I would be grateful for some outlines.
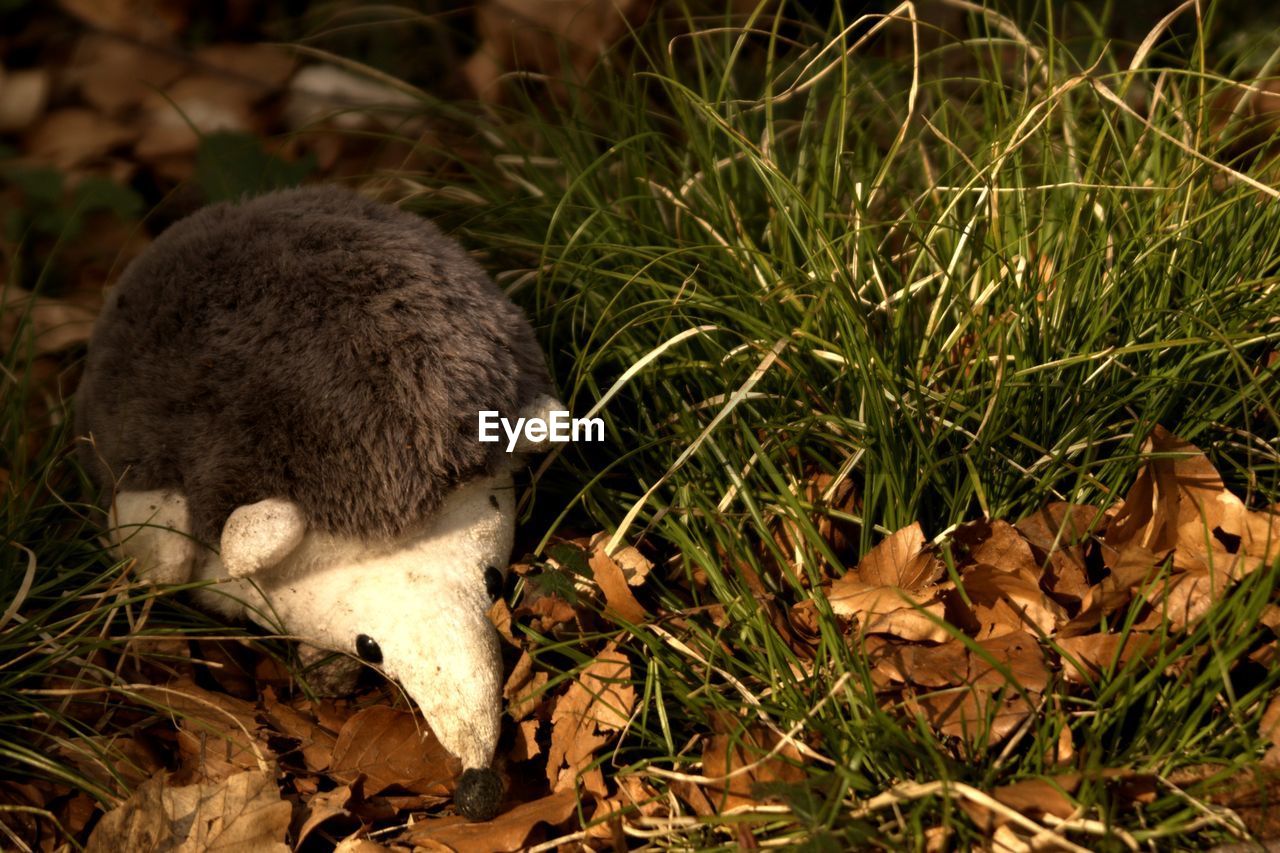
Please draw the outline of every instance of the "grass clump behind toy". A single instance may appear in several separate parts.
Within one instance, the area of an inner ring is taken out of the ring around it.
[[[501,588],[514,538],[513,470],[528,442],[509,455],[502,444],[478,442],[477,412],[495,409],[505,417],[538,416],[557,406],[542,356],[526,318],[458,245],[420,218],[335,187],[275,192],[240,204],[209,207],[170,228],[126,271],[97,322],[77,403],[78,432],[89,437],[81,457],[111,506],[111,538],[117,553],[158,583],[227,579],[195,593],[207,608],[283,630],[316,647],[350,652],[395,678],[422,710],[438,739],[464,764],[455,799],[463,814],[483,820],[497,813],[501,783],[490,767],[499,731],[502,673],[497,637],[485,614]]]

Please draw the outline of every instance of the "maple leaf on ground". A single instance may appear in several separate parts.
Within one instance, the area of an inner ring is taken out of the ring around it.
[[[914,523],[885,538],[866,554],[855,569],[830,584],[825,590],[834,614],[858,618],[862,634],[883,633],[911,640],[944,641],[952,635],[943,623],[945,606],[939,597],[942,587],[933,586],[943,573],[942,564],[927,547],[919,523]]]

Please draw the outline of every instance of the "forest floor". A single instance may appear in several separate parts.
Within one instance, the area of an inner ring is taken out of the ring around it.
[[[812,846],[816,849],[1201,849],[1280,840],[1280,364],[1280,230],[1274,28],[1225,35],[1212,10],[1185,5],[1132,44],[949,4],[924,21],[909,4],[859,21],[788,19],[769,4],[711,16],[677,4],[627,4],[605,16],[589,4],[489,2],[473,14],[337,7],[259,23],[252,3],[232,3],[218,20],[178,3],[17,3],[0,41],[0,161],[5,549],[0,561],[0,828],[12,848],[354,850]],[[507,664],[505,726],[495,766],[508,786],[501,815],[482,824],[455,815],[451,798],[457,766],[394,687],[369,670],[352,696],[318,697],[293,644],[200,613],[175,589],[156,590],[104,553],[67,418],[86,342],[106,289],[166,226],[205,204],[317,180],[341,182],[430,216],[469,247],[534,320],[565,402],[605,418],[607,442],[555,452],[527,475],[516,564],[493,612]],[[514,7],[562,40],[513,24]]]

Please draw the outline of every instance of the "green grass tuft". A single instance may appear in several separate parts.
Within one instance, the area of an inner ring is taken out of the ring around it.
[[[719,710],[745,708],[741,685],[783,732],[798,724],[831,765],[808,762],[809,782],[786,792],[789,814],[749,813],[718,819],[762,839],[919,847],[924,829],[946,823],[962,846],[980,837],[936,795],[858,816],[857,803],[904,780],[955,780],[984,788],[1050,770],[1045,755],[1069,726],[1082,768],[1126,768],[1165,775],[1207,763],[1229,779],[1256,760],[1256,720],[1280,673],[1239,676],[1262,606],[1274,597],[1275,571],[1255,575],[1150,665],[1133,665],[1104,677],[1091,698],[1059,702],[1010,747],[974,754],[878,708],[862,658],[830,624],[822,626],[812,677],[806,677],[748,580],[759,576],[779,602],[807,600],[822,563],[856,558],[889,531],[919,519],[931,538],[975,516],[1018,518],[1051,499],[1110,504],[1135,478],[1141,441],[1157,423],[1202,446],[1234,489],[1256,507],[1279,499],[1275,346],[1280,336],[1280,211],[1266,149],[1249,149],[1221,125],[1226,72],[1205,63],[1207,35],[1190,12],[1180,41],[1159,37],[1130,71],[1134,49],[1079,37],[1068,44],[995,15],[973,15],[967,33],[940,33],[901,14],[882,28],[895,47],[857,42],[877,20],[796,24],[763,10],[750,21],[652,22],[616,50],[584,84],[556,100],[531,81],[516,81],[512,106],[477,114],[473,144],[438,153],[454,161],[437,176],[418,176],[417,205],[490,255],[490,266],[535,319],[564,397],[578,416],[600,406],[608,442],[568,449],[539,481],[535,517],[549,538],[566,517],[670,556],[661,599],[688,654],[645,627],[626,637],[648,700],[610,763],[622,772],[695,768],[701,752],[686,747]],[[1196,803],[1168,788],[1136,812],[1116,813],[1106,785],[1086,785],[1077,796],[1095,818],[1122,826],[1139,842],[1184,833],[1182,845],[1230,835]],[[817,532],[805,485],[819,471],[856,484],[855,553],[835,555]],[[714,819],[669,823],[670,843],[730,844]],[[798,554],[782,553],[773,534],[784,517],[801,530]],[[1213,652],[1174,676],[1165,669],[1206,646]],[[728,620],[717,627],[703,605],[721,605]],[[691,594],[686,578],[696,570],[708,579]]]

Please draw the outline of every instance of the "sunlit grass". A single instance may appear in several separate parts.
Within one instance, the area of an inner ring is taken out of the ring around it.
[[[1173,43],[1157,35],[1130,71],[1131,54],[1092,35],[1067,42],[998,17],[974,15],[966,32],[940,35],[901,6],[893,19],[788,22],[763,10],[749,21],[654,19],[608,57],[585,84],[550,95],[537,80],[514,80],[508,107],[423,106],[468,138],[432,153],[439,171],[377,177],[469,244],[534,319],[563,397],[579,417],[599,407],[608,440],[559,453],[540,475],[525,532],[541,547],[567,523],[642,545],[660,561],[645,589],[660,622],[619,636],[633,663],[641,709],[617,749],[599,755],[613,773],[640,773],[665,793],[674,773],[699,773],[700,737],[717,711],[740,713],[803,739],[807,782],[775,791],[784,807],[706,818],[677,814],[652,830],[661,844],[733,847],[739,830],[773,842],[921,848],[927,829],[948,827],[957,850],[985,840],[976,823],[937,789],[877,801],[906,783],[954,782],[980,789],[1059,770],[1051,757],[1068,729],[1079,771],[1126,770],[1173,777],[1190,767],[1216,767],[1201,785],[1160,786],[1151,802],[1121,810],[1107,784],[1087,780],[1075,795],[1085,818],[1136,841],[1197,847],[1231,837],[1230,819],[1205,805],[1207,792],[1257,762],[1257,720],[1280,675],[1241,661],[1262,635],[1258,614],[1275,597],[1276,571],[1256,573],[1187,633],[1171,636],[1153,661],[1132,663],[1051,702],[1009,741],[984,750],[942,738],[876,699],[866,662],[812,590],[893,530],[918,519],[932,538],[969,518],[1016,518],[1052,499],[1106,504],[1123,495],[1140,466],[1140,441],[1156,422],[1203,447],[1234,489],[1255,506],[1278,501],[1276,365],[1280,215],[1266,153],[1232,141],[1211,104],[1248,70],[1209,65],[1211,32]],[[101,554],[82,482],[66,460],[70,432],[28,422],[31,393],[19,353],[11,353],[3,393],[7,540],[0,584],[16,615],[0,624],[0,749],[11,774],[58,779],[111,803],[104,781],[47,747],[112,730],[112,705],[99,699],[88,721],[68,706],[77,689],[99,697],[120,689],[119,655],[145,612],[148,632],[213,630],[200,615],[140,587]],[[772,606],[808,600],[823,614],[810,663],[779,635]],[[858,501],[837,511],[805,490],[817,473],[853,483]],[[585,663],[579,642],[540,638],[539,657],[565,669]],[[855,547],[839,552],[817,530],[824,515],[849,524]],[[1121,848],[1125,841],[1082,832],[1069,836],[1087,848]],[[789,545],[775,535],[784,518],[793,524]]]
[[[475,145],[436,177],[419,176],[411,199],[477,248],[537,323],[562,393],[577,415],[603,403],[608,442],[567,450],[539,480],[534,521],[550,537],[565,516],[606,528],[616,542],[642,541],[669,560],[658,597],[678,627],[636,630],[627,638],[649,701],[610,763],[626,772],[696,771],[701,752],[686,746],[720,708],[768,718],[783,732],[797,725],[830,765],[807,760],[811,783],[784,792],[789,811],[722,818],[765,837],[918,846],[927,827],[949,824],[961,844],[977,842],[971,825],[934,794],[859,816],[857,804],[903,781],[955,780],[982,788],[1055,770],[1046,757],[1069,726],[1080,769],[1121,768],[1166,775],[1194,765],[1216,765],[1227,779],[1256,759],[1255,722],[1280,675],[1256,672],[1242,681],[1240,660],[1260,636],[1256,616],[1273,594],[1275,572],[1255,576],[1155,659],[1106,675],[1091,696],[1064,697],[1012,742],[976,754],[878,707],[862,659],[829,621],[823,625],[810,677],[777,631],[756,583],[783,605],[811,598],[821,564],[853,560],[887,532],[918,519],[931,537],[976,516],[1018,518],[1050,499],[1107,504],[1124,494],[1140,465],[1140,442],[1157,422],[1204,447],[1234,489],[1256,506],[1277,500],[1277,369],[1266,361],[1279,337],[1280,214],[1264,151],[1244,151],[1219,128],[1226,71],[1206,65],[1201,42],[1172,44],[1160,31],[1137,57],[1090,37],[1067,45],[993,15],[973,17],[972,32],[938,36],[901,6],[895,19],[792,25],[768,14],[691,34],[683,22],[652,23],[558,102],[532,81],[513,81],[514,102],[475,117]],[[1086,784],[1076,796],[1088,814],[1141,842],[1186,832],[1228,838],[1224,820],[1205,819],[1204,805],[1169,787],[1136,813],[1115,812],[1106,785]],[[855,483],[857,551],[835,555],[814,528],[820,514],[803,488],[819,471]],[[669,841],[730,843],[706,821],[671,821]],[[856,41],[878,24],[904,47],[891,57]],[[774,535],[781,517],[797,523],[799,550],[784,554]]]

